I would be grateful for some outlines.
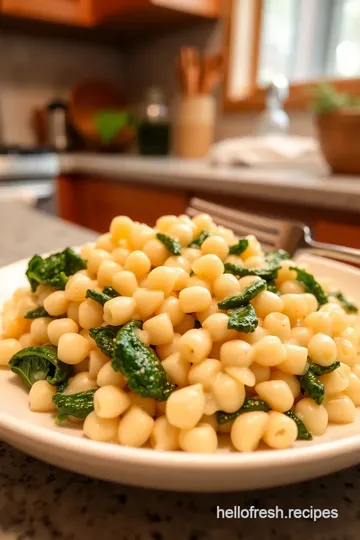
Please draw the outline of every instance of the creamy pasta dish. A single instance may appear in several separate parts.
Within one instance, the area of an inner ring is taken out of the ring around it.
[[[153,229],[121,215],[113,219],[108,233],[100,236],[95,244],[85,244],[78,254],[69,248],[46,257],[36,255],[29,261],[26,274],[30,286],[18,288],[3,307],[0,343],[0,365],[9,367],[29,391],[29,408],[36,413],[53,413],[57,424],[77,423],[88,439],[135,447],[150,447],[156,450],[208,453],[223,449],[248,453],[259,448],[285,449],[298,439],[307,441],[325,433],[330,423],[353,423],[360,400],[360,318],[351,299],[344,296],[338,283],[311,274],[306,267],[296,264],[284,250],[265,252],[255,237],[237,238],[231,230],[216,225],[209,215],[202,214],[190,219],[187,215],[159,217]]]

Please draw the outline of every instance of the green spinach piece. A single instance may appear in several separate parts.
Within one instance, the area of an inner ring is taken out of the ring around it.
[[[244,306],[250,302],[254,298],[259,294],[264,291],[267,287],[266,281],[262,279],[259,279],[244,289],[242,293],[232,295],[217,304],[220,309],[232,309]]]
[[[195,248],[200,249],[204,241],[210,236],[210,232],[204,230],[200,232],[198,237],[191,242],[188,247],[191,248]]]
[[[313,373],[311,369],[307,369],[309,370],[302,376],[297,376],[298,379],[303,390],[308,393],[311,398],[319,405],[321,405],[324,399],[325,393],[324,389],[324,385],[320,382],[316,375]]]
[[[276,284],[276,280],[274,279],[273,279],[267,282],[267,289],[268,291],[278,295],[280,295],[279,291],[277,288]]]
[[[295,422],[297,426],[298,432],[297,440],[305,440],[310,441],[312,440],[312,436],[306,428],[304,424],[300,418],[291,410],[290,410],[285,413],[285,414]]]
[[[225,266],[224,272],[232,274],[239,278],[251,275],[257,276],[269,282],[274,282],[277,276],[277,273],[280,267],[280,263],[281,261],[289,258],[289,254],[283,249],[269,252],[265,255],[265,266],[258,268],[245,268],[235,264],[231,263],[225,263],[224,268]]]
[[[86,292],[86,298],[89,298],[99,303],[103,306],[107,302],[112,299],[117,297],[120,296],[118,292],[116,290],[111,287],[105,287],[102,292],[96,291],[97,290],[88,289]]]
[[[150,397],[159,401],[165,401],[176,387],[169,379],[160,361],[151,348],[147,347],[138,337],[136,333],[136,328],[142,328],[142,321],[131,321],[123,326],[116,336],[115,348],[112,360],[112,366],[115,371],[120,371],[126,377],[128,387],[134,392],[143,397]]]
[[[289,269],[295,271],[297,275],[296,279],[300,282],[304,284],[307,291],[315,296],[320,306],[328,302],[328,295],[324,291],[320,285],[316,280],[313,275],[309,273],[304,270],[297,267],[290,267]]]
[[[103,327],[93,328],[89,330],[89,334],[92,339],[96,342],[96,344],[103,353],[110,358],[112,358],[114,351],[115,343],[115,339],[118,333],[122,326],[105,326]]]
[[[72,374],[73,370],[71,366],[60,361],[57,357],[57,350],[55,346],[41,346],[30,347],[23,349],[14,355],[9,362],[9,366],[12,371],[21,377],[24,384],[29,388],[36,382],[40,380],[47,380],[52,385],[58,385],[68,380]]]
[[[243,405],[239,409],[233,413],[227,413],[223,411],[217,411],[216,415],[217,417],[217,422],[220,424],[224,424],[233,420],[241,414],[249,412],[258,411],[262,411],[266,412],[270,410],[270,407],[262,400],[256,397],[252,398],[246,398]]]
[[[229,247],[229,254],[238,255],[242,254],[248,248],[249,242],[247,239],[243,238],[242,238],[235,244]]]
[[[56,418],[58,424],[64,421],[69,416],[73,416],[80,419],[85,419],[94,409],[94,394],[96,390],[89,390],[84,392],[73,394],[63,394],[64,386],[61,393],[58,391],[53,397],[53,401],[58,411]]]
[[[250,304],[247,306],[235,309],[230,313],[227,325],[228,329],[234,329],[241,332],[250,333],[254,332],[258,325],[258,319],[255,311],[252,305]]]
[[[347,300],[344,295],[340,292],[335,292],[337,293],[329,293],[329,295],[336,297],[340,302],[344,310],[348,313],[358,313],[358,309],[357,306]]]
[[[34,310],[28,311],[24,317],[26,319],[34,319],[42,317],[50,317],[50,316],[47,312],[44,307],[39,307],[35,309]]]
[[[64,290],[69,277],[78,271],[86,268],[86,262],[80,257],[70,248],[66,248],[64,251],[56,253],[44,259],[40,256],[36,255],[29,261],[26,275],[31,286],[32,291],[34,292],[39,284],[49,285],[54,287],[59,290]]]
[[[286,260],[290,259],[290,256],[288,252],[282,249],[271,251],[265,254],[265,260],[270,264],[279,264],[281,260]]]
[[[103,294],[104,294],[111,298],[109,299],[115,298],[120,296],[120,295],[113,287],[109,286],[105,286],[103,289]]]
[[[323,375],[328,374],[334,371],[339,367],[340,367],[340,363],[339,361],[335,361],[329,366],[325,367],[315,363],[310,363],[309,365],[309,369],[315,376],[319,376]]]
[[[275,279],[280,265],[271,264],[267,264],[263,267],[259,268],[247,268],[231,263],[225,263],[224,268],[224,273],[229,273],[234,275],[239,278],[251,275],[257,276],[267,281]]]
[[[182,252],[182,247],[179,241],[167,235],[160,233],[156,233],[156,237],[159,241],[163,243],[170,253],[175,256],[180,256]]]

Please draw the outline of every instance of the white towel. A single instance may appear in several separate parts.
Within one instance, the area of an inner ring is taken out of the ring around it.
[[[272,135],[261,137],[247,137],[227,139],[214,144],[208,156],[211,163],[217,165],[267,166],[312,165],[323,165],[323,159],[320,152],[318,142],[313,138],[307,137],[285,136]]]

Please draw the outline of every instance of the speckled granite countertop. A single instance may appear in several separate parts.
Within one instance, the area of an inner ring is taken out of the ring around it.
[[[61,470],[24,455],[0,442],[0,540],[51,540],[55,539],[72,540],[237,540],[358,540],[360,536],[360,467],[309,482],[270,490],[227,494],[197,494],[169,493],[119,486],[91,479]],[[21,204],[0,204],[0,266],[35,253],[91,240],[94,233],[65,223],[20,205]],[[237,506],[263,508],[323,508],[338,509],[339,519],[323,519],[316,522],[304,519],[216,520],[216,505],[226,508]]]

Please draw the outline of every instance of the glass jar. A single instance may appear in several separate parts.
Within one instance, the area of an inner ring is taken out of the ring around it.
[[[166,104],[164,94],[161,89],[155,88],[150,88],[146,94],[145,107],[145,113],[143,119],[139,122],[138,129],[138,145],[140,154],[148,156],[163,156],[169,154],[170,142],[170,125],[168,112],[168,108]]]

